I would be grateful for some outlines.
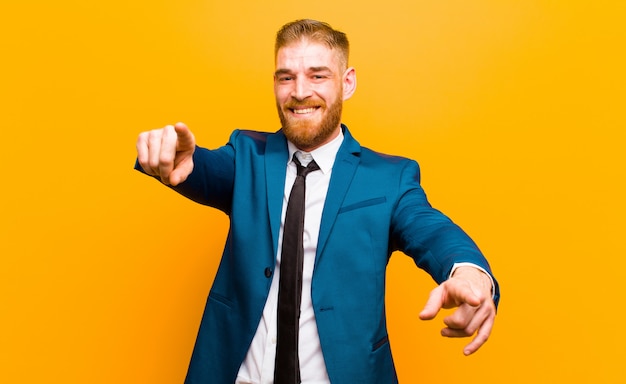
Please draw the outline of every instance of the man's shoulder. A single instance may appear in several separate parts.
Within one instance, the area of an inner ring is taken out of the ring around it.
[[[348,128],[344,124],[344,134],[348,143],[346,148],[353,153],[358,153],[361,163],[369,163],[385,165],[386,164],[397,166],[398,164],[415,163],[415,161],[406,157],[398,155],[394,155],[375,150],[372,149],[366,146],[362,146],[352,135]]]
[[[276,132],[268,132],[255,130],[243,129],[235,129],[232,133],[229,141],[233,144],[244,144],[261,145],[265,145],[268,141],[277,139],[282,135],[280,131]]]
[[[248,139],[257,141],[263,141],[267,140],[267,137],[271,136],[276,135],[276,132],[269,132],[247,129],[235,129],[232,134],[233,135],[240,136],[244,139]]]
[[[369,161],[375,163],[388,164],[392,165],[405,164],[409,162],[416,162],[408,157],[406,157],[399,155],[394,155],[378,151],[373,150],[367,147],[361,147],[361,161]]]

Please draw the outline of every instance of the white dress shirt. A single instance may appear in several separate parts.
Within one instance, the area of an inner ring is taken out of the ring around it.
[[[302,383],[311,384],[330,384],[321,348],[311,297],[311,285],[321,218],[335,158],[343,139],[343,132],[339,136],[329,143],[309,153],[299,151],[292,143],[288,142],[289,160],[287,166],[277,260],[269,293],[259,325],[250,347],[237,375],[236,384],[273,384],[276,348],[278,292],[283,229],[287,203],[297,172],[295,163],[291,160],[295,152],[299,152],[298,157],[304,167],[314,158],[321,171],[310,172],[306,178],[304,231],[303,244],[304,248],[302,293],[299,340],[298,348]]]

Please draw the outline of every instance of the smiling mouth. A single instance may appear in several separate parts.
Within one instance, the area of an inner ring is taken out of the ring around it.
[[[291,112],[297,115],[303,115],[312,113],[316,111],[319,107],[311,107],[307,108],[302,108],[298,109],[290,108]]]

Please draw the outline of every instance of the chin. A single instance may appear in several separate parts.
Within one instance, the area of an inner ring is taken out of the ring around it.
[[[291,118],[288,114],[290,112],[278,109],[283,131],[288,140],[297,146],[299,149],[309,151],[314,149],[328,142],[338,130],[340,124],[341,108],[341,103],[338,103],[329,109],[331,113],[327,115],[323,115],[321,119],[311,118],[313,119],[304,119],[300,118],[296,119]]]

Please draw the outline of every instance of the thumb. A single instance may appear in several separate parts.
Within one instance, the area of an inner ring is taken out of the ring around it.
[[[436,316],[442,308],[443,304],[443,286],[440,285],[431,291],[429,298],[427,302],[422,310],[419,315],[420,320],[430,320],[436,317]]]

